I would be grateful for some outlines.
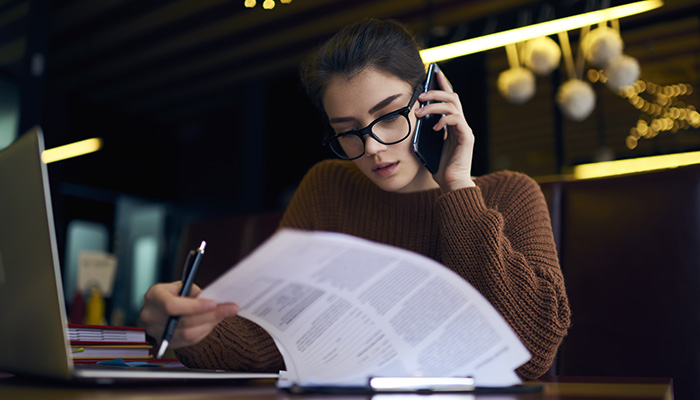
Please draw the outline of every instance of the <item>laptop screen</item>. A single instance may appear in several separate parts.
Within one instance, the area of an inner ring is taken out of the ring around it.
[[[60,378],[69,378],[72,372],[68,343],[64,329],[66,321],[51,202],[46,165],[40,159],[44,147],[41,129],[37,127],[17,138],[14,143],[0,152],[0,235],[0,327],[0,370],[13,373]]]

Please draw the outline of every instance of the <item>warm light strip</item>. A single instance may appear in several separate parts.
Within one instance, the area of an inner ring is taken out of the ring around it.
[[[574,167],[573,172],[574,179],[586,179],[634,173],[662,169],[672,168],[695,164],[700,164],[700,151],[695,152],[681,153],[612,161],[579,165]]]
[[[42,153],[42,161],[47,164],[53,162],[62,160],[98,151],[102,148],[103,142],[101,138],[93,138],[45,150]]]
[[[527,40],[580,28],[652,10],[663,6],[663,0],[645,0],[577,15],[536,24],[474,38],[426,49],[421,51],[421,57],[426,64],[445,60],[504,46],[509,44],[522,42]]]

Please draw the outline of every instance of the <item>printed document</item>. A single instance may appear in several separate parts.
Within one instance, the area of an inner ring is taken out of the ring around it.
[[[530,354],[508,324],[486,299],[464,279],[446,267],[427,257],[402,249],[339,233],[301,231],[282,229],[205,289],[199,296],[221,302],[236,302],[240,308],[239,315],[259,325],[272,336],[284,358],[288,382],[301,385],[327,385],[350,386],[365,385],[370,376],[473,376],[477,386],[507,386],[521,383],[514,370],[530,359]]]

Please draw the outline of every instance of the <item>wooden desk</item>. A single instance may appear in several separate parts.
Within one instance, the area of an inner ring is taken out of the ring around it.
[[[544,380],[544,391],[532,393],[479,393],[459,395],[452,394],[438,395],[358,395],[342,394],[334,395],[320,394],[298,395],[276,389],[273,380],[238,382],[231,384],[206,384],[198,383],[186,384],[114,386],[79,386],[10,377],[0,375],[0,399],[42,400],[46,399],[59,400],[154,400],[158,399],[169,400],[207,400],[230,399],[283,400],[325,399],[352,400],[368,399],[379,400],[425,400],[430,397],[440,399],[497,400],[587,400],[613,399],[618,400],[673,400],[672,383],[671,378],[593,378],[571,377],[549,377]]]

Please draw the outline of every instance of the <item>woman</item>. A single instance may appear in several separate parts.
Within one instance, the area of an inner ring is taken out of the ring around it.
[[[340,157],[352,160],[327,160],[316,165],[305,176],[282,220],[281,226],[301,229],[338,231],[412,250],[435,259],[461,275],[487,297],[510,324],[532,354],[532,359],[515,371],[525,379],[537,378],[548,370],[569,324],[569,306],[555,248],[547,207],[538,185],[525,175],[511,172],[499,172],[475,178],[471,176],[474,136],[464,116],[459,98],[440,71],[438,78],[442,90],[418,91],[425,78],[425,70],[415,42],[402,26],[392,22],[369,19],[344,28],[302,64],[302,80],[311,98],[325,113],[332,131],[327,141]],[[208,368],[224,368],[237,370],[274,371],[284,368],[284,363],[273,341],[261,328],[236,315],[236,304],[213,304],[207,300],[177,298],[178,282],[156,285],[148,291],[141,318],[150,336],[160,337],[168,315],[183,315],[171,344],[185,365]],[[411,152],[411,139],[417,118],[430,114],[445,114],[433,129],[439,130],[446,126],[448,132],[438,172],[433,176]],[[401,128],[395,128],[390,139],[377,125],[388,118],[409,121]],[[421,108],[419,102],[436,101]]]

